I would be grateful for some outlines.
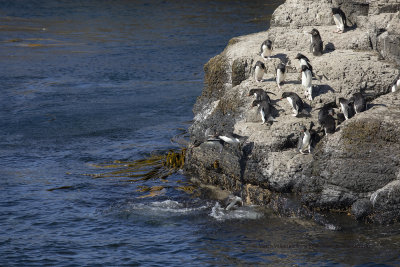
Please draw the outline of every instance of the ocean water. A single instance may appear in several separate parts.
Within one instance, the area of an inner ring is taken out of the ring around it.
[[[46,1],[0,0],[0,91],[0,266],[181,266],[322,265],[399,265],[400,230],[399,226],[374,226],[345,221],[343,231],[333,231],[297,218],[282,218],[261,207],[250,206],[227,211],[216,201],[190,195],[190,179],[179,172],[172,173],[160,166],[160,156],[180,146],[171,139],[184,137],[193,115],[191,109],[203,86],[203,65],[212,57],[221,52],[231,38],[267,29],[271,13],[283,1],[163,1],[159,0],[139,1],[118,0],[112,1]]]

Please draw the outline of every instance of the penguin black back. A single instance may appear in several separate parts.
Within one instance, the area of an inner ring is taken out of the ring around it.
[[[263,100],[268,102],[269,104],[271,101],[269,95],[268,97],[268,92],[262,89],[251,89],[249,92],[248,96],[256,95],[256,100],[264,101]]]
[[[310,33],[311,35],[311,39],[310,52],[312,52],[314,56],[321,56],[323,52],[323,44],[322,39],[318,30],[314,28],[315,29],[312,29]]]
[[[279,63],[277,67],[276,68],[276,69],[282,71],[280,72],[285,73],[286,69],[286,67],[283,63]]]
[[[263,62],[259,61],[257,61],[254,68],[259,67],[264,70],[265,68],[265,64]]]
[[[318,121],[325,131],[325,133],[334,133],[336,127],[335,120],[333,117],[334,111],[333,113],[333,108],[337,106],[335,102],[331,102],[333,103],[328,103],[323,106],[322,108],[317,108],[320,109],[320,110],[318,114]]]
[[[262,53],[264,49],[263,48],[265,45],[267,49],[272,50],[272,41],[268,39],[264,41],[261,46],[261,50],[260,52]]]
[[[360,93],[356,93],[349,99],[349,103],[350,102],[354,104],[354,109],[356,113],[359,113],[364,111],[367,109],[366,104],[366,100],[364,96]]]
[[[337,14],[342,18],[343,22],[345,28],[346,28],[350,27],[347,24],[347,19],[345,13],[339,8],[341,7],[336,7],[338,8],[332,8],[332,14],[335,15]]]
[[[283,92],[282,95],[281,99],[286,98],[290,98],[288,99],[290,103],[291,104],[293,109],[297,111],[297,113],[299,113],[303,111],[304,106],[303,102],[299,96],[296,93],[292,92]]]

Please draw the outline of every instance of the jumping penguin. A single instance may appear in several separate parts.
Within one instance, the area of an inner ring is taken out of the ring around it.
[[[266,121],[270,121],[269,122],[273,121],[272,111],[272,107],[271,104],[265,101],[258,100],[254,100],[252,103],[251,108],[258,106],[262,121],[262,124],[265,124]]]
[[[281,100],[285,98],[286,98],[291,106],[294,113],[293,116],[297,117],[299,114],[299,113],[303,112],[304,105],[302,100],[301,99],[296,93],[292,92],[283,92],[282,95]]]
[[[263,58],[265,60],[270,59],[272,52],[273,48],[272,45],[272,41],[270,40],[265,40],[262,44],[260,50],[260,54]]]
[[[279,63],[277,67],[276,68],[276,81],[278,85],[279,89],[281,89],[281,85],[285,84],[284,83],[286,71],[286,67],[283,63]]]
[[[334,33],[343,33],[346,27],[347,28],[348,28],[347,21],[346,17],[343,11],[338,7],[339,8],[332,8],[332,13],[337,29]]]
[[[308,130],[304,125],[302,126],[301,127],[301,134],[298,143],[298,151],[302,154],[307,154],[303,152],[308,150],[308,153],[311,154],[311,150],[313,139],[313,137],[311,133],[312,128],[314,125],[313,121],[312,123],[311,121],[309,128]]]
[[[320,110],[318,114],[318,120],[319,124],[323,127],[325,134],[327,134],[334,133],[336,128],[335,121],[333,117],[334,113],[333,108],[337,106],[335,102],[331,102],[333,103],[328,103],[323,106],[323,107],[315,109],[316,110]]]
[[[241,145],[247,140],[247,137],[242,136],[232,133],[223,133],[219,132],[213,135],[208,135],[208,137],[207,141],[212,142],[218,141],[222,146],[223,145],[226,143],[240,146]]]
[[[353,117],[354,115],[354,110],[352,104],[349,100],[347,100],[344,98],[339,98],[339,103],[344,116],[346,120],[347,120]]]
[[[356,113],[357,114],[366,110],[367,108],[366,100],[364,96],[360,93],[355,93],[349,100],[350,103],[353,103],[354,107],[354,109]]]
[[[311,37],[310,52],[313,53],[314,56],[321,56],[323,52],[323,43],[320,34],[318,30],[314,28],[308,33],[311,34]]]
[[[270,96],[269,98],[268,93],[275,95],[274,93],[266,91],[262,89],[251,89],[249,92],[248,96],[256,95],[255,96],[257,101],[258,100],[263,101],[268,101],[266,102],[271,103]]]
[[[260,61],[257,61],[255,67],[254,66],[255,74],[255,79],[257,82],[261,82],[265,72],[266,66],[265,68],[265,64]]]

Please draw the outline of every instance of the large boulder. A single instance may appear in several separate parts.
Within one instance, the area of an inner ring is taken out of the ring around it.
[[[223,189],[238,193],[249,203],[266,205],[282,214],[293,213],[315,218],[315,211],[322,210],[350,212],[357,220],[368,220],[381,223],[392,222],[400,218],[400,213],[396,205],[398,201],[398,185],[396,181],[400,180],[400,106],[399,92],[391,93],[391,85],[400,76],[396,62],[400,49],[395,40],[399,37],[399,13],[380,13],[387,8],[383,1],[306,1],[288,0],[276,10],[271,22],[273,26],[268,31],[232,38],[223,52],[209,61],[205,66],[205,87],[194,107],[194,122],[190,128],[191,142],[187,153],[185,170],[201,183],[217,185]],[[368,100],[368,110],[338,125],[335,134],[323,135],[318,122],[318,109],[326,102],[337,102],[340,97],[348,98],[356,92],[361,92]],[[315,98],[311,101],[305,99],[304,90],[299,79],[298,62],[294,58],[299,51],[311,60],[314,71],[322,80],[313,80]],[[248,96],[248,92],[256,87],[268,91],[273,103],[273,121],[262,125],[258,108],[250,108],[254,98]],[[302,126],[308,126],[311,122],[315,124],[319,141],[312,154],[301,155],[296,148]],[[329,8],[339,5],[358,24],[343,34],[333,34],[334,27]],[[288,101],[280,99],[283,91],[294,91],[304,100],[307,113],[294,118]],[[320,31],[325,47],[324,55],[316,57],[309,52],[309,31],[315,27]],[[244,141],[239,145],[223,144],[207,140],[209,134],[231,132],[244,136]],[[273,58],[265,61],[259,56],[260,45],[267,38],[274,42]],[[275,81],[275,68],[281,61],[287,65],[286,82],[280,90]],[[264,61],[266,69],[262,82],[256,82],[254,78],[254,66],[257,61]]]

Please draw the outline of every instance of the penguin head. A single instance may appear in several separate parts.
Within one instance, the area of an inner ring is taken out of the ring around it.
[[[255,65],[256,68],[257,66],[263,69],[265,69],[265,64],[262,62],[261,61],[257,61]]]
[[[248,94],[248,96],[251,96],[255,94],[256,93],[256,89],[251,89]]]
[[[299,53],[298,53],[295,58],[295,59],[300,60],[301,59],[305,59],[306,58],[303,54]]]
[[[315,29],[312,29],[309,33],[313,36],[320,36],[320,34],[318,30],[314,28]]]
[[[281,100],[285,98],[290,97],[290,93],[288,92],[283,92],[281,98]]]
[[[333,8],[331,9],[332,11],[332,15],[337,14],[339,13],[339,9],[341,8]]]
[[[276,66],[276,70],[282,70],[280,71],[285,72],[286,67],[283,63],[279,63],[277,67]]]
[[[340,104],[347,105],[348,104],[348,100],[347,100],[344,98],[340,98],[338,99]]]
[[[308,129],[303,125],[301,125],[300,128],[300,132],[302,132],[302,133],[306,131]]]
[[[269,49],[273,48],[272,47],[272,41],[268,39],[268,41],[267,39],[264,43],[267,47]]]

